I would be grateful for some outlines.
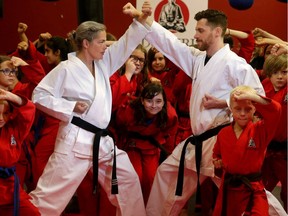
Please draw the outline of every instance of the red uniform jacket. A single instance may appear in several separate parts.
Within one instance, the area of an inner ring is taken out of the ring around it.
[[[190,100],[192,88],[192,82],[191,78],[182,71],[179,71],[179,72],[176,76],[174,83],[173,89],[173,93],[175,98],[175,102],[176,112],[178,116],[178,131],[176,137],[176,145],[187,138],[192,135],[191,123],[190,118],[189,112],[190,104]]]
[[[34,44],[30,41],[29,40],[29,45],[28,49],[24,52],[19,51],[18,49],[9,56],[16,56],[21,58],[26,61],[27,60],[39,60],[39,61],[44,69],[44,70],[46,74],[50,72],[56,65],[52,65],[48,64],[47,59],[47,57],[43,54],[38,51],[37,50]]]
[[[273,124],[277,129],[273,138],[273,140],[280,142],[287,141],[287,108],[288,92],[287,85],[283,88],[277,92],[275,91],[270,79],[266,78],[262,83],[264,89],[267,97],[271,98],[276,101],[280,103],[282,108],[281,117],[278,125]]]
[[[265,153],[268,145],[274,136],[276,129],[275,125],[279,122],[281,111],[281,107],[279,103],[272,100],[269,105],[255,105],[258,112],[262,115],[263,119],[255,123],[251,122],[247,125],[238,139],[236,137],[233,128],[233,124],[222,129],[218,134],[216,143],[213,150],[213,158],[221,159],[225,168],[224,172],[233,174],[246,175],[254,173],[260,173],[263,162],[265,157]],[[249,198],[249,190],[245,189],[245,185],[238,190],[234,189],[230,190],[228,189],[227,194],[230,198],[226,200],[228,209],[227,211],[227,215],[233,211],[233,215],[241,215],[245,209]],[[264,193],[265,198],[264,186],[262,181],[251,182],[253,190],[257,191],[258,194]],[[222,199],[222,191],[223,183],[220,188],[221,193],[218,195],[217,202],[214,212],[214,215],[220,215],[219,209],[221,209]],[[231,199],[231,197],[236,192],[235,199]],[[239,200],[241,200],[242,205],[239,205]],[[267,204],[266,208],[268,212],[268,203]],[[223,175],[222,177],[222,183],[223,181]],[[257,202],[253,203],[257,205]]]
[[[24,106],[18,107],[14,106],[14,110],[10,120],[6,124],[5,126],[0,129],[1,133],[0,140],[0,166],[8,168],[14,166],[17,162],[20,156],[22,144],[27,135],[28,135],[34,119],[35,111],[35,106],[32,102],[28,100]],[[0,178],[0,205],[13,203],[14,179],[13,175],[11,178],[5,179]]]
[[[110,82],[112,93],[112,112],[114,112],[119,106],[123,104],[128,104],[126,103],[134,98],[135,98],[136,93],[137,89],[137,81],[136,76],[132,76],[130,83],[124,74],[122,77],[118,71],[117,72],[113,74],[110,78]]]
[[[175,102],[175,98],[173,93],[173,89],[174,83],[176,76],[180,70],[180,69],[173,64],[173,63],[168,60],[165,61],[168,61],[166,65],[167,65],[167,69],[165,71],[159,72],[151,71],[149,72],[150,76],[154,77],[160,80],[166,94],[167,98],[167,99],[174,107]]]
[[[139,95],[143,88],[143,84],[141,84],[143,79],[141,74],[133,75],[130,81],[130,83],[128,80],[125,75],[120,75],[119,71],[116,71],[110,78],[110,82],[112,93],[112,112],[116,111],[120,105],[126,104],[130,101],[134,99]]]
[[[245,59],[248,64],[251,60],[253,51],[254,51],[255,43],[255,39],[253,34],[252,31],[246,31],[246,32],[248,35],[248,37],[244,39],[238,38],[239,41],[241,45],[240,49],[238,53],[239,56]]]
[[[45,72],[42,66],[38,60],[27,60],[29,61],[25,61],[30,65],[25,66],[21,66],[21,71],[22,71],[24,75],[23,80],[22,80],[16,84],[12,91],[14,93],[18,93],[30,99],[31,99],[32,93],[34,89],[42,79],[45,75]]]
[[[168,102],[167,107],[168,120],[165,128],[159,128],[156,124],[155,119],[149,124],[142,124],[140,125],[136,123],[134,116],[134,110],[129,106],[122,107],[118,109],[116,119],[116,124],[117,126],[116,131],[119,137],[117,144],[120,148],[125,149],[125,146],[129,143],[134,142],[136,148],[146,150],[150,150],[155,151],[156,147],[147,140],[131,138],[131,140],[127,135],[128,132],[135,132],[139,133],[143,136],[153,136],[157,140],[159,144],[163,145],[168,152],[171,153],[175,146],[175,137],[177,130],[177,115],[174,108]]]

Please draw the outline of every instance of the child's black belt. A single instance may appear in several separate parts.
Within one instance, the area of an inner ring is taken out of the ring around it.
[[[74,116],[71,122],[73,124],[83,129],[95,134],[95,135],[93,143],[93,183],[94,193],[96,193],[96,191],[98,183],[98,170],[99,150],[100,140],[101,136],[110,136],[113,138],[112,134],[106,129],[101,129],[78,117]],[[111,189],[111,193],[114,194],[118,194],[118,183],[116,173],[116,158],[115,141],[114,144],[114,156],[112,172]]]
[[[224,178],[223,190],[222,209],[221,215],[226,216],[227,214],[227,189],[228,185],[232,186],[233,187],[238,187],[243,184],[248,188],[249,188],[251,194],[250,195],[249,200],[244,213],[250,214],[248,213],[250,213],[253,206],[253,201],[254,191],[252,187],[250,182],[256,182],[261,180],[263,178],[262,177],[261,173],[254,173],[246,175],[235,174],[225,173]]]

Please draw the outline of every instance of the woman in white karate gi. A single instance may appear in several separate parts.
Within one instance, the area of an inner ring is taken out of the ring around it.
[[[106,38],[106,26],[93,21],[84,22],[77,27],[74,39],[79,51],[68,54],[68,60],[62,62],[45,77],[34,90],[33,101],[39,109],[61,120],[54,151],[49,160],[35,190],[31,192],[32,202],[38,208],[42,216],[55,216],[60,215],[68,203],[86,174],[94,165],[98,167],[92,171],[98,171],[94,183],[98,181],[106,192],[112,204],[117,207],[117,215],[133,216],[138,215],[146,215],[139,179],[125,152],[116,148],[112,139],[109,135],[105,134],[105,130],[110,120],[111,113],[112,99],[109,78],[128,58],[132,52],[148,32],[150,28],[145,28],[140,22],[144,23],[147,16],[139,13],[129,2],[123,8],[123,12],[136,18],[122,37],[112,45],[107,48],[105,44]],[[116,169],[117,173],[117,179],[113,179],[113,185],[118,185],[118,192],[111,193],[111,181],[112,165],[117,157]],[[95,132],[90,132],[82,127],[88,124]],[[94,146],[98,136],[99,149]],[[96,156],[95,151],[99,151]]]

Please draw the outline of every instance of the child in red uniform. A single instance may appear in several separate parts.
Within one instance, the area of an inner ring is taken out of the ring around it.
[[[147,63],[147,52],[143,45],[139,44],[136,48],[131,54],[123,66],[115,73],[110,77],[110,81],[112,93],[112,112],[115,112],[118,108],[118,107],[131,101],[139,96],[142,90],[146,84],[150,82],[148,74]]]
[[[264,72],[267,77],[262,83],[267,97],[271,98],[280,103],[282,107],[281,117],[278,125],[274,124],[277,129],[272,141],[268,146],[262,170],[263,176],[263,182],[267,190],[272,191],[280,180],[281,186],[281,190],[280,197],[284,204],[284,208],[287,213],[287,94],[287,78],[288,80],[287,72],[288,68],[287,63],[287,55],[283,54],[278,56],[270,55],[265,61],[263,69]]]
[[[0,55],[0,61],[1,67],[8,71],[0,73],[0,88],[7,90],[25,97],[31,99],[32,92],[41,79],[46,75],[39,61],[37,60],[25,60],[25,61],[21,58],[13,56]],[[20,183],[23,187],[26,182],[26,189],[30,188],[31,180],[31,160],[27,160],[31,158],[31,152],[29,144],[33,136],[29,135],[22,145],[23,150],[20,157],[17,162],[16,168]]]
[[[167,96],[167,100],[174,106],[176,101],[175,95],[173,94],[174,82],[176,78],[176,76],[180,70],[179,68],[168,59],[160,52],[155,48],[151,47],[148,52],[147,61],[149,73],[149,75],[161,81],[161,83]]]
[[[178,144],[192,135],[191,123],[189,122],[191,121],[189,113],[190,98],[191,96],[192,82],[191,78],[187,75],[186,75],[181,69],[177,75],[176,75],[173,86],[173,92],[175,99],[175,107],[178,118],[178,129],[175,141],[176,146]]]
[[[17,177],[15,166],[20,156],[22,143],[29,132],[34,119],[35,107],[33,103],[10,92],[0,88],[0,215],[5,216],[18,215],[18,214],[31,216],[40,215],[37,208],[29,201],[29,197],[22,188]],[[1,72],[11,70],[6,68],[1,68]]]
[[[213,214],[214,216],[223,215],[231,216],[234,215],[244,215],[248,214],[255,215],[268,216],[268,203],[261,177],[261,168],[264,160],[267,147],[269,143],[274,136],[276,129],[275,124],[279,123],[281,112],[281,107],[279,103],[273,100],[259,96],[251,87],[245,86],[238,86],[230,93],[230,107],[234,120],[232,124],[224,128],[219,132],[216,143],[213,150],[213,161],[215,168],[223,170],[222,181],[218,195],[215,208]],[[261,114],[263,119],[254,122],[253,117],[256,110]]]
[[[159,164],[160,154],[160,150],[164,147],[168,154],[173,151],[175,143],[175,137],[177,130],[177,125],[178,123],[176,111],[167,101],[165,93],[163,88],[159,82],[153,82],[146,85],[143,90],[140,97],[132,101],[130,105],[120,107],[117,112],[116,119],[116,129],[118,136],[117,145],[122,149],[126,151],[140,179],[145,204],[148,198],[156,170]]]

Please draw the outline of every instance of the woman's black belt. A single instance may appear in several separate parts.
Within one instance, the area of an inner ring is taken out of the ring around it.
[[[113,139],[113,135],[106,129],[101,129],[78,117],[74,116],[71,122],[73,124],[83,129],[95,134],[95,135],[93,143],[93,183],[94,193],[96,193],[98,182],[98,168],[99,152],[100,138],[104,136],[111,136]],[[116,152],[115,141],[114,144],[114,157],[112,169],[111,189],[111,193],[114,194],[118,194],[118,182],[116,172]]]

